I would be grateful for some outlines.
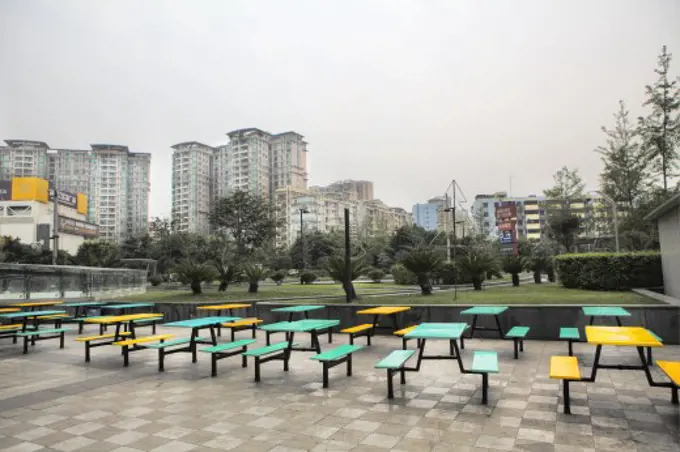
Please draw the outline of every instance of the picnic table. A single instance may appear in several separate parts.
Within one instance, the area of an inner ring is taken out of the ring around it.
[[[412,370],[419,371],[422,359],[456,359],[462,367],[462,360],[457,343],[458,340],[463,340],[463,335],[469,324],[462,322],[456,322],[454,323],[421,323],[412,330],[404,335],[405,338],[412,339],[417,339],[418,347],[418,358],[416,367],[408,370]],[[450,345],[450,355],[425,355],[424,350],[427,339],[436,340],[448,340]]]
[[[87,313],[87,308],[92,307],[97,307],[102,306],[106,304],[106,302],[98,301],[100,302],[92,301],[87,302],[71,302],[62,304],[61,307],[68,308],[74,308],[74,317],[76,318],[81,317],[85,317]]]
[[[357,314],[364,315],[373,315],[373,320],[372,322],[374,331],[377,327],[378,329],[379,319],[380,316],[386,316],[392,319],[394,327],[392,331],[396,331],[400,329],[398,323],[397,314],[410,310],[411,308],[407,306],[380,306],[376,307],[357,311]]]
[[[318,337],[319,332],[326,330],[330,330],[339,324],[340,320],[322,319],[304,319],[302,320],[287,322],[279,322],[260,326],[259,328],[268,333],[286,333],[286,340],[288,343],[288,348],[289,354],[291,350],[303,351],[314,351],[317,353],[321,353]],[[295,333],[310,333],[311,337],[311,347],[294,347],[294,337]]]
[[[596,326],[586,326],[586,338],[588,343],[596,346],[595,356],[592,368],[591,376],[583,379],[583,381],[593,382],[595,381],[598,369],[639,370],[644,370],[650,386],[655,386],[651,376],[649,364],[645,358],[644,351],[644,347],[661,347],[664,345],[646,329],[642,327],[618,327]],[[639,357],[641,361],[641,365],[617,364],[604,364],[600,362],[602,349],[603,346],[634,347],[637,349]]]
[[[215,329],[219,327],[222,323],[229,322],[240,319],[239,317],[227,316],[211,316],[209,317],[203,317],[180,321],[172,322],[163,325],[167,327],[190,328],[191,330],[190,340],[187,347],[179,349],[173,350],[173,352],[192,352],[192,362],[197,362],[196,344],[201,343],[213,345],[217,345],[217,339]],[[210,332],[210,339],[199,338],[199,331],[207,328]]]
[[[34,329],[38,330],[39,324],[39,317],[43,316],[47,316],[60,315],[66,314],[66,312],[62,310],[56,310],[36,311],[32,310],[28,311],[13,312],[0,314],[0,319],[18,319],[22,321],[21,331],[23,332],[27,331],[28,323],[32,318],[34,325]]]
[[[30,310],[34,310],[45,307],[49,306],[53,306],[63,304],[63,302],[59,300],[48,300],[46,301],[22,302],[13,304],[12,307],[27,308]]]
[[[270,311],[277,312],[288,313],[288,322],[292,322],[295,314],[302,314],[306,320],[309,318],[309,312],[315,310],[322,309],[326,307],[322,305],[299,305],[295,306],[291,306],[279,308],[275,308]]]
[[[470,338],[474,337],[475,331],[497,331],[501,338],[504,339],[504,334],[501,327],[499,316],[507,310],[508,306],[476,306],[462,311],[460,315],[473,315],[470,331]],[[478,316],[494,316],[496,327],[481,327],[477,325]]]
[[[131,339],[136,339],[134,322],[138,320],[146,320],[160,317],[162,314],[154,313],[139,313],[137,314],[133,314],[110,316],[91,317],[84,319],[84,322],[89,323],[98,324],[102,327],[110,325],[116,326],[113,341],[114,342],[121,340],[123,336],[120,329],[124,325],[124,331],[129,331],[130,334],[124,337]]]
[[[625,309],[620,307],[618,307],[588,306],[590,307],[582,307],[582,310],[585,316],[590,317],[589,325],[593,325],[594,321],[596,317],[608,318],[615,317],[618,326],[621,327],[622,323],[620,317],[628,317],[632,315]]]

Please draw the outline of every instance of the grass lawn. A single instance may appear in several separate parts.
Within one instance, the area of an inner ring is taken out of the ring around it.
[[[363,283],[358,283],[356,289],[361,298],[358,304],[396,304],[400,305],[423,304],[498,304],[506,305],[519,304],[560,304],[591,305],[606,304],[619,305],[642,304],[659,304],[656,300],[644,297],[631,292],[605,292],[569,289],[553,284],[523,284],[519,287],[498,287],[486,288],[482,291],[459,290],[457,300],[453,300],[453,291],[437,292],[430,296],[422,296],[418,291],[407,295],[388,295],[372,297],[367,295],[404,289],[404,286]],[[320,299],[318,303],[344,303],[344,292],[340,285],[301,285],[261,286],[259,294],[248,294],[244,286],[230,287],[226,293],[219,293],[212,288],[199,296],[193,296],[186,291],[151,291],[145,294],[125,297],[117,300],[124,301],[142,301],[194,303],[236,300],[265,301],[270,298],[303,296],[334,295],[338,297],[333,299]],[[291,302],[310,303],[311,299],[298,299]]]

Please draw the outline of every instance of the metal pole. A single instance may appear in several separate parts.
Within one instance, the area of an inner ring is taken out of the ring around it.
[[[58,231],[59,223],[58,204],[56,176],[53,182],[53,240],[52,261],[52,265],[58,265],[59,236]]]
[[[456,206],[456,189],[457,185],[455,179],[454,179],[452,183],[453,187],[453,204],[452,208],[453,222],[453,262],[455,279],[454,280],[454,300],[457,300],[457,293],[458,277],[456,263],[456,222],[455,218]]]
[[[305,268],[305,252],[304,245],[303,222],[303,215],[304,209],[299,209],[300,217],[300,235],[301,255],[301,259],[300,280],[300,284],[303,284],[303,275]]]
[[[349,208],[345,208],[344,211],[345,235],[345,266],[346,280],[345,282],[347,290],[346,291],[346,300],[348,303],[351,302],[351,296],[349,288],[350,288],[352,283],[351,276],[351,254],[350,245],[351,247],[350,238],[350,213]]]

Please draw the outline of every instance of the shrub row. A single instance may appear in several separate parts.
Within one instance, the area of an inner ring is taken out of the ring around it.
[[[663,282],[661,262],[661,255],[657,252],[644,252],[640,253],[602,253],[570,254],[560,255],[555,258],[559,280],[564,287],[571,288],[611,291],[662,286]]]

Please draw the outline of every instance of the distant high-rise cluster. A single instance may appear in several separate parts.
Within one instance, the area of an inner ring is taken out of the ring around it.
[[[193,141],[173,145],[172,218],[176,228],[181,231],[204,233],[210,232],[209,213],[214,202],[238,190],[260,196],[271,201],[284,226],[279,231],[277,244],[290,246],[300,232],[300,215],[302,211],[302,227],[306,230],[327,231],[344,228],[344,208],[350,208],[353,233],[370,235],[381,231],[392,230],[411,222],[410,215],[402,209],[387,206],[374,198],[372,182],[348,180],[336,182],[326,187],[308,187],[307,144],[303,135],[293,131],[274,134],[255,128],[244,128],[227,133],[228,143],[214,147]]]
[[[34,176],[46,179],[57,185],[58,189],[76,193],[81,192],[88,196],[88,220],[99,225],[99,239],[121,242],[127,238],[145,233],[148,229],[151,154],[131,152],[127,146],[104,144],[93,144],[89,150],[75,149],[51,149],[45,142],[25,140],[5,140],[7,147],[0,147],[0,179]]]

